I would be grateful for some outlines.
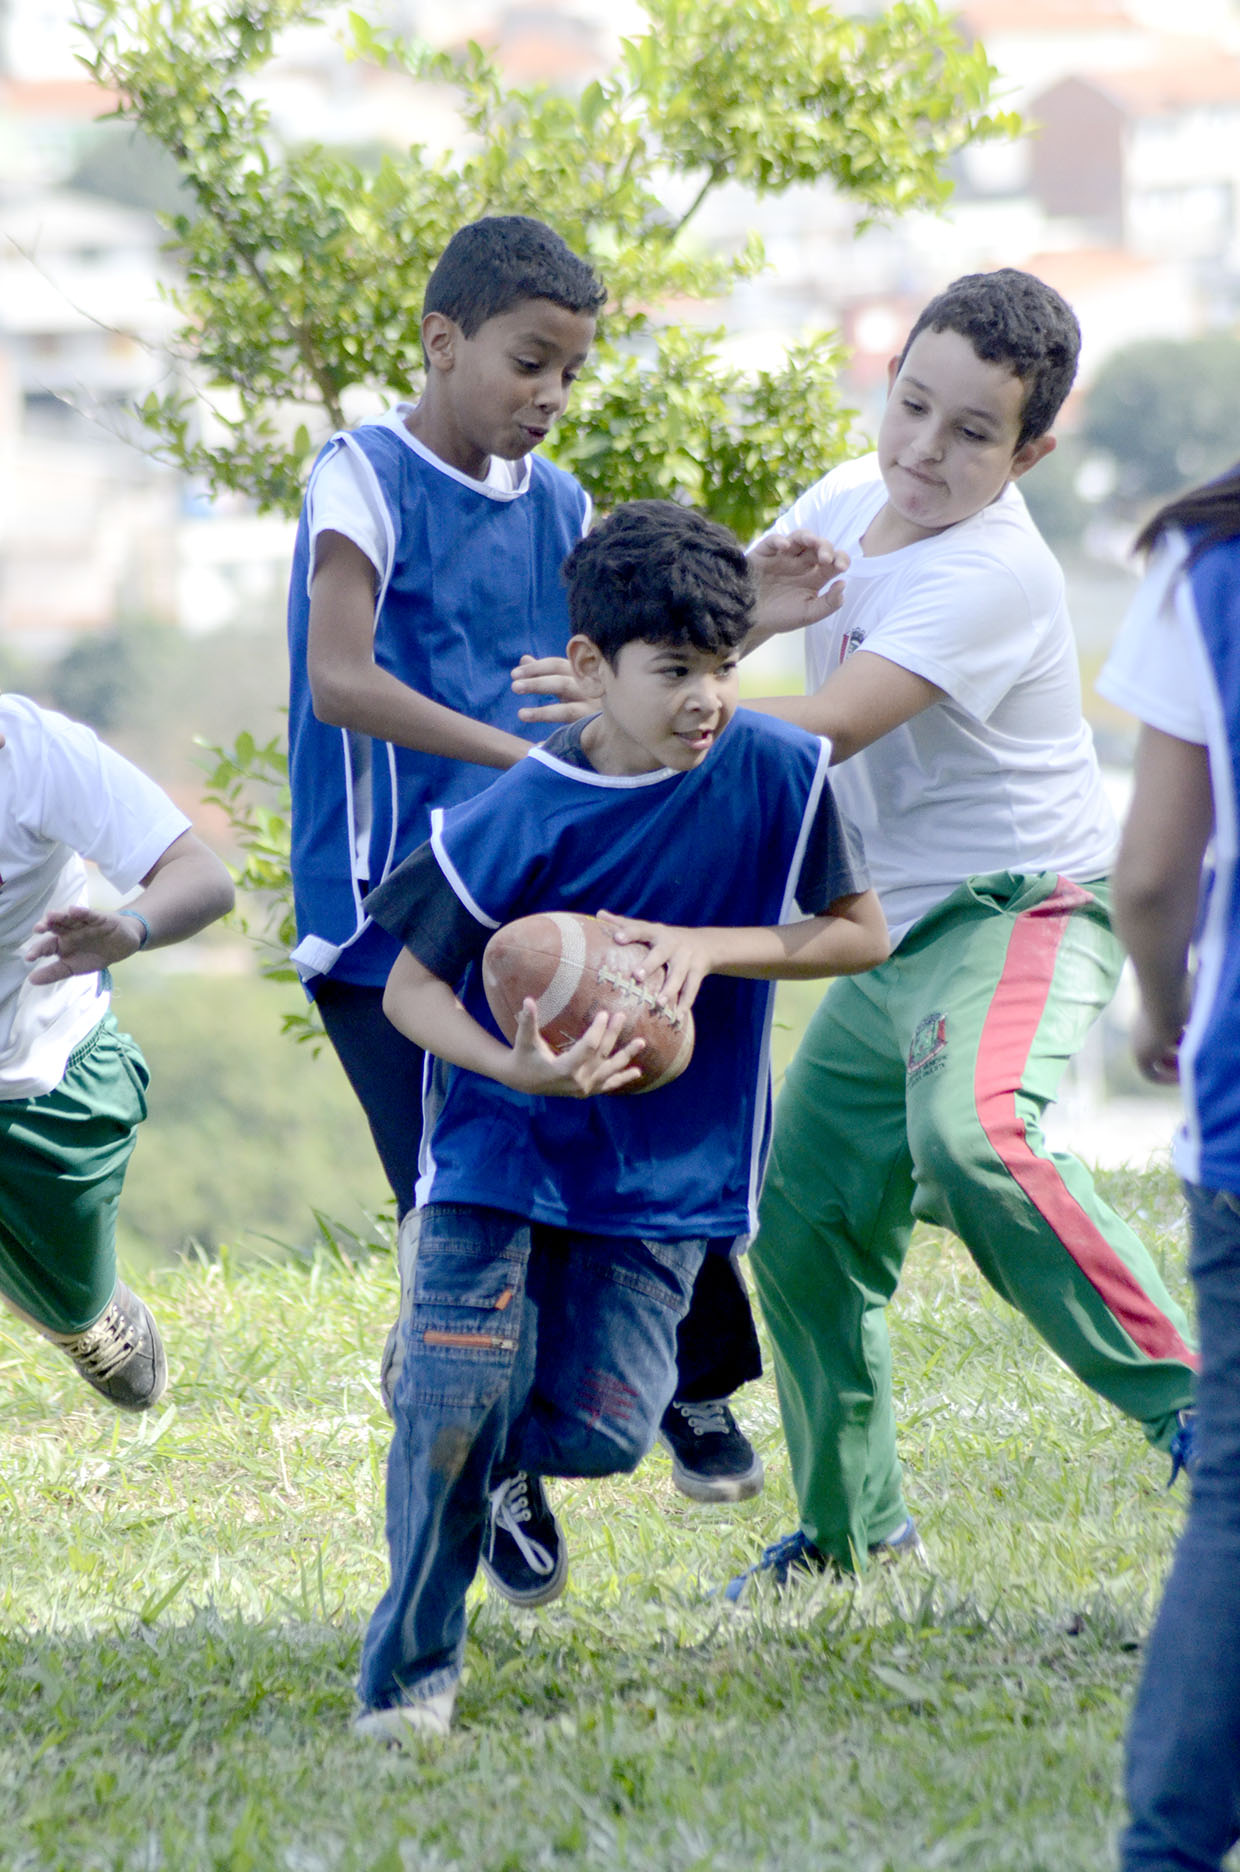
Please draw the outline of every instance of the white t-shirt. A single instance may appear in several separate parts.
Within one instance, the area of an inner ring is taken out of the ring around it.
[[[312,541],[327,529],[341,534],[357,545],[375,567],[381,586],[388,581],[395,544],[390,514],[380,492],[373,472],[361,454],[348,446],[331,451],[316,467],[307,488],[306,511]],[[528,457],[514,462],[492,455],[485,480],[479,482],[447,464],[410,433],[404,419],[414,406],[403,402],[380,418],[381,425],[392,430],[417,454],[447,476],[503,501],[524,493],[531,471]],[[310,554],[308,580],[313,578],[314,552]]]
[[[1181,577],[1189,549],[1186,536],[1177,529],[1164,534],[1154,552],[1096,685],[1100,693],[1153,728],[1192,744],[1209,745],[1209,733],[1203,699],[1217,687],[1203,650],[1189,579]]]
[[[782,533],[804,527],[850,555],[841,609],[806,632],[806,687],[814,689],[861,646],[945,690],[945,698],[832,770],[833,787],[841,810],[857,824],[894,943],[968,877],[995,872],[1056,872],[1081,882],[1106,874],[1118,834],[1081,707],[1079,670],[1061,569],[1034,526],[1018,488],[1011,483],[994,503],[939,534],[869,559],[860,540],[887,498],[876,454],[835,469],[806,492],[771,530]]]
[[[49,910],[87,901],[85,858],[91,859],[120,893],[130,892],[191,823],[153,782],[99,740],[90,729],[17,695],[0,695],[0,873],[0,1101],[41,1096],[59,1083],[70,1055],[106,1012],[109,997],[98,974],[74,976],[62,982],[33,986],[23,954],[36,925]]]

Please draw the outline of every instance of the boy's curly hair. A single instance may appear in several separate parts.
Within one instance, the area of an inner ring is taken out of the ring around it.
[[[439,312],[455,321],[466,338],[472,338],[487,320],[499,316],[524,299],[546,299],[572,312],[597,317],[606,299],[606,289],[590,264],[573,253],[561,237],[541,221],[525,215],[488,216],[463,226],[453,235],[428,278],[422,313]]]
[[[562,567],[572,630],[589,638],[612,664],[626,643],[687,644],[709,653],[739,648],[752,626],[754,594],[746,555],[732,532],[696,511],[670,501],[639,500],[618,507],[571,550]]]
[[[1074,312],[1060,294],[1034,275],[1014,268],[1001,268],[990,272],[966,275],[952,283],[923,309],[913,326],[899,360],[903,364],[912,342],[923,331],[954,331],[967,339],[982,360],[1007,366],[1027,387],[1018,446],[1049,431],[1075,379],[1080,347],[1080,328]]]

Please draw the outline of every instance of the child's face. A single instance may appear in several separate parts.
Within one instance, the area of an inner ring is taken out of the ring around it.
[[[518,461],[543,441],[567,406],[572,385],[586,359],[595,331],[595,319],[541,299],[527,299],[484,323],[470,339],[443,314],[428,314],[422,325],[434,390],[433,409],[417,433],[441,458],[471,477],[484,478],[491,456]]]
[[[640,640],[626,644],[611,665],[588,638],[577,636],[569,644],[569,659],[584,687],[601,699],[602,715],[587,727],[584,746],[592,762],[602,773],[637,774],[668,768],[687,772],[701,765],[734,715],[739,695],[739,653],[734,650],[707,652],[688,645],[655,644]]]
[[[1023,474],[1054,447],[1053,437],[1036,437],[1017,449],[1027,386],[1004,365],[981,360],[966,337],[954,331],[923,330],[912,343],[902,365],[893,360],[890,370],[890,393],[878,433],[879,462],[888,497],[883,541],[886,549],[936,534],[977,512],[996,499],[1010,480]]]

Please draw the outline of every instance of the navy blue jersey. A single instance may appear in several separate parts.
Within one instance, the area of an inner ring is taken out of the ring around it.
[[[1213,863],[1201,919],[1192,1014],[1181,1053],[1181,1073],[1186,1105],[1186,1135],[1177,1151],[1177,1163],[1187,1177],[1212,1188],[1240,1190],[1240,904],[1240,540],[1233,539],[1205,551],[1187,575],[1210,682],[1203,703],[1215,812]]]
[[[431,848],[459,901],[484,932],[536,911],[613,912],[687,926],[778,925],[800,917],[799,888],[815,906],[866,889],[863,860],[830,800],[827,745],[794,727],[740,710],[705,761],[694,771],[607,776],[539,749],[476,799],[434,814]],[[437,1067],[430,1082],[419,1202],[465,1202],[495,1207],[552,1225],[659,1239],[750,1234],[769,1130],[769,1040],[773,983],[713,975],[704,982],[694,1008],[697,1040],[691,1065],[673,1084],[649,1094],[588,1099],[533,1098],[461,1069]],[[405,896],[401,867],[367,903],[372,916],[417,951],[418,902]],[[455,985],[472,1017],[498,1037],[475,960]],[[811,850],[817,872],[829,866],[831,881],[802,871]],[[821,836],[823,814],[834,820],[834,839]]]
[[[559,567],[583,531],[588,497],[571,476],[533,455],[527,484],[507,495],[441,468],[390,422],[375,422],[333,438],[325,452],[349,447],[363,456],[391,525],[391,570],[376,599],[375,662],[417,691],[462,714],[532,740],[543,732],[517,718],[523,699],[511,691],[510,672],[522,654],[562,655],[570,632]],[[299,942],[296,959],[307,979],[325,971],[350,981],[382,985],[398,946],[364,917],[362,896],[429,835],[431,807],[468,798],[492,783],[495,769],[400,748],[316,720],[307,675],[310,529],[302,512],[289,594],[291,863]]]

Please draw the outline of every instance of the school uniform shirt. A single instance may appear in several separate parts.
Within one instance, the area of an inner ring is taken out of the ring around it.
[[[365,917],[362,896],[429,835],[431,808],[471,797],[491,784],[497,770],[389,744],[317,721],[310,692],[307,653],[314,542],[325,529],[341,533],[369,557],[376,574],[374,654],[377,664],[423,695],[474,719],[534,741],[544,730],[520,720],[510,672],[522,655],[562,655],[570,632],[560,566],[589,523],[590,502],[575,479],[535,454],[518,464],[493,462],[487,481],[472,480],[439,459],[408,432],[403,404],[382,419],[332,437],[312,471],[297,537],[289,594],[291,862],[298,940],[293,959],[311,992],[318,974],[381,987],[399,950],[389,936]]]
[[[1240,541],[1234,539],[1205,550],[1194,565],[1188,565],[1190,539],[1175,529],[1161,539],[1097,685],[1100,692],[1156,730],[1207,749],[1215,808],[1215,832],[1199,927],[1192,1010],[1178,1059],[1186,1119],[1173,1147],[1173,1162],[1182,1178],[1213,1188],[1240,1191],[1240,877],[1237,872],[1240,752]]]
[[[556,734],[475,800],[435,814],[431,842],[367,899],[368,911],[440,977],[452,982],[473,1019],[498,1038],[481,981],[480,954],[496,927],[537,911],[598,912],[693,926],[779,925],[813,914],[869,885],[860,848],[835,807],[826,773],[829,748],[798,729],[740,709],[698,769],[617,776],[597,773],[581,750],[582,723]],[[768,1057],[773,983],[710,975],[694,1003],[696,1042],[690,1065],[674,1083],[653,1092],[581,1099],[531,1097],[459,1068],[428,1065],[420,1203],[453,1201],[493,1207],[551,1225],[655,1239],[743,1237],[752,1232],[770,1121]]]
[[[848,656],[863,648],[939,686],[946,697],[832,770],[840,808],[857,824],[894,943],[969,876],[1003,871],[1027,874],[1052,871],[1078,881],[1101,877],[1112,863],[1118,835],[1081,705],[1079,667],[1060,568],[1035,527],[1016,484],[1009,484],[995,502],[940,533],[870,559],[860,541],[887,499],[876,454],[834,469],[798,499],[771,531],[807,529],[850,554],[842,607],[806,631],[806,687],[816,690]]]
[[[34,986],[23,953],[38,922],[52,910],[88,902],[85,858],[93,861],[122,896],[134,888],[190,823],[154,782],[100,741],[89,728],[15,694],[0,695],[0,902],[0,1101],[40,1097],[59,1084],[71,1053],[101,1019],[110,1003],[105,974],[77,975],[60,982]]]

